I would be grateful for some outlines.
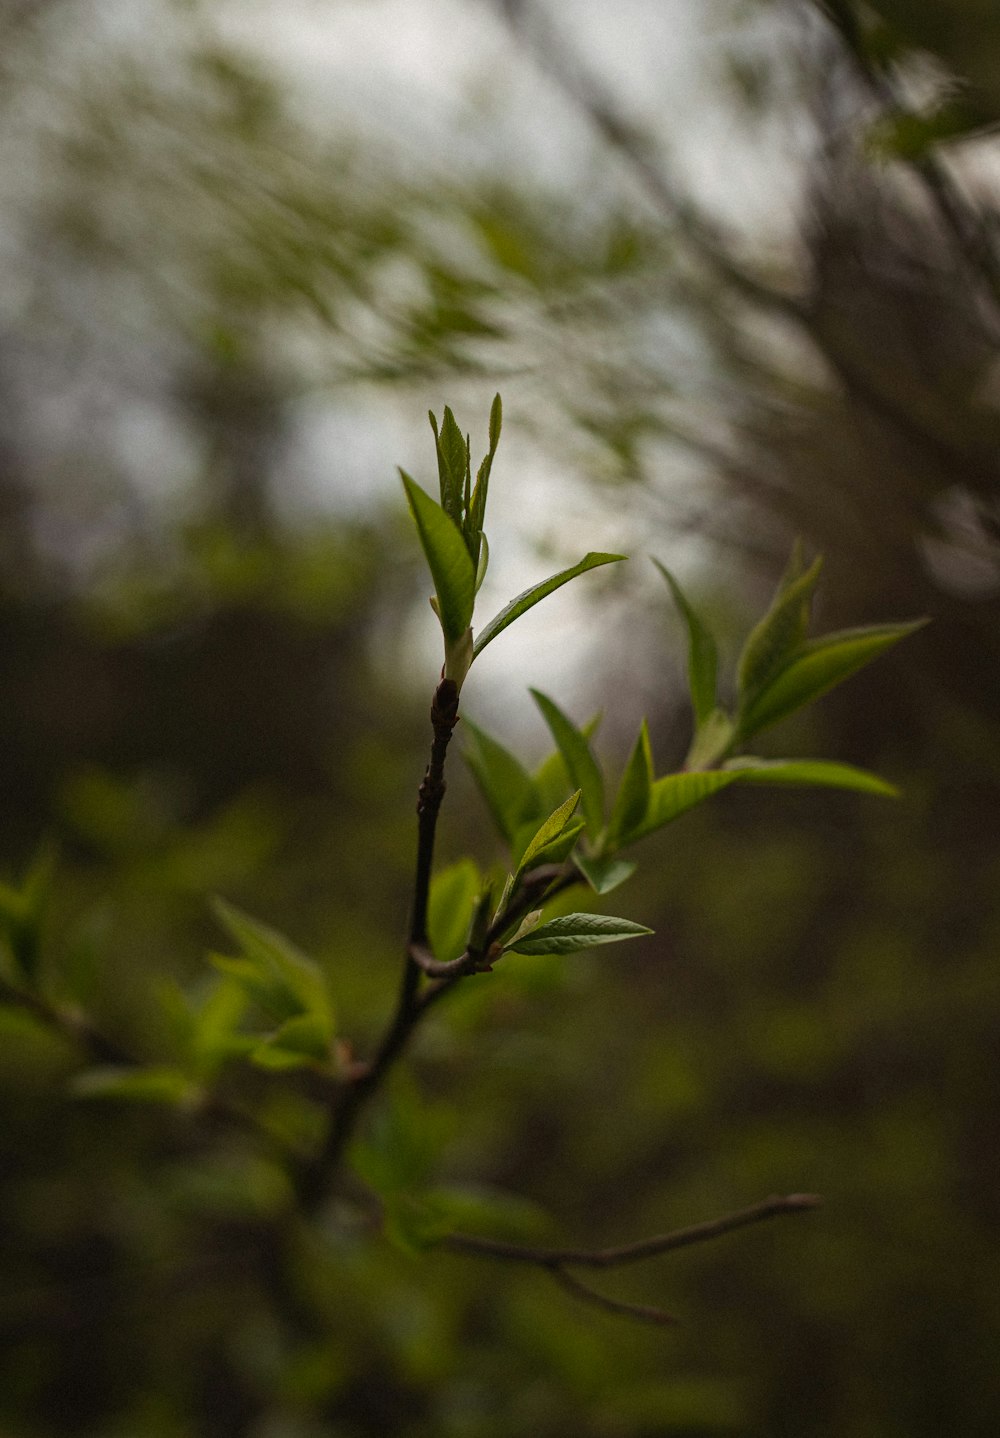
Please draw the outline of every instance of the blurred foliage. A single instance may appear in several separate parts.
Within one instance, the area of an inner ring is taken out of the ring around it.
[[[605,490],[645,544],[683,532],[707,555],[702,605],[730,617],[772,585],[794,533],[827,556],[823,627],[928,612],[934,624],[791,732],[813,748],[886,771],[906,792],[901,808],[844,796],[729,792],[683,820],[625,895],[660,938],[642,953],[538,959],[472,982],[423,1034],[414,1070],[365,1137],[375,1163],[381,1125],[407,1112],[440,1184],[516,1197],[572,1242],[602,1244],[698,1219],[779,1190],[817,1189],[829,1202],[819,1214],[609,1278],[608,1289],[682,1314],[677,1331],[644,1331],[576,1307],[541,1275],[445,1255],[407,1259],[346,1207],[327,1225],[299,1225],[269,1144],[204,1115],[71,1095],[81,1048],[26,1010],[1,1006],[0,1421],[10,1436],[343,1438],[390,1433],[481,1438],[734,1434],[899,1438],[993,1435],[1000,1420],[996,1066],[1000,751],[996,204],[988,129],[997,122],[998,20],[987,1],[733,4],[716,45],[752,143],[796,134],[794,212],[766,236],[715,212],[679,178],[670,147],[578,78],[572,35],[522,25],[524,46],[595,139],[589,157],[562,187],[507,167],[414,162],[418,142],[308,123],[267,68],[211,24],[213,4],[150,3],[131,24],[122,7],[6,1],[1,7],[5,213],[0,298],[0,862],[8,889],[28,894],[43,841],[60,848],[36,954],[7,932],[5,962],[30,965],[44,994],[167,1067],[202,998],[203,950],[224,942],[205,901],[215,891],[288,931],[328,974],[344,1027],[364,1053],[393,996],[405,917],[426,719],[402,672],[415,580],[377,486],[394,461],[401,400],[418,413],[444,376],[489,395],[499,381],[528,442]],[[609,733],[625,732],[653,696],[652,740],[660,760],[685,752],[664,646],[662,593],[652,575],[603,670]],[[320,404],[343,423],[322,458],[348,512],[317,514],[301,434]],[[479,845],[483,811],[455,772],[441,859]],[[273,1133],[310,1140],[316,1097],[295,1077],[268,1120]],[[351,447],[351,417],[378,442]]]

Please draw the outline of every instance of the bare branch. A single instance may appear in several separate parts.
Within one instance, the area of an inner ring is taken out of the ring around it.
[[[823,1200],[816,1194],[793,1194],[782,1196],[774,1195],[751,1207],[711,1220],[645,1239],[629,1245],[600,1250],[525,1246],[455,1232],[442,1240],[442,1245],[454,1251],[505,1261],[525,1263],[547,1268],[557,1268],[567,1265],[604,1269],[620,1266],[712,1240],[738,1229],[780,1216],[807,1211],[819,1207]]]
[[[549,1270],[553,1278],[572,1295],[617,1316],[625,1316],[636,1320],[661,1326],[675,1325],[680,1320],[658,1307],[613,1299],[592,1289],[562,1267],[554,1266]]]

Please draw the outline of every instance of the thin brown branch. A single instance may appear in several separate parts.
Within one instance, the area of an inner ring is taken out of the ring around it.
[[[615,1315],[628,1317],[642,1322],[663,1326],[675,1325],[679,1321],[676,1317],[657,1307],[614,1299],[591,1288],[565,1269],[557,1265],[548,1269],[554,1280],[573,1296]]]
[[[793,1194],[782,1196],[774,1195],[751,1207],[711,1220],[638,1241],[632,1244],[599,1250],[526,1246],[460,1233],[452,1233],[442,1240],[442,1246],[454,1251],[498,1260],[529,1264],[551,1269],[568,1265],[604,1269],[620,1266],[716,1239],[738,1229],[781,1216],[808,1211],[819,1206],[823,1200],[816,1194]]]

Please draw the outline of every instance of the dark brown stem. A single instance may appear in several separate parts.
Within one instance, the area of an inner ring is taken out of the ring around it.
[[[339,1163],[352,1136],[361,1110],[381,1085],[385,1076],[406,1046],[427,1005],[420,999],[421,966],[413,955],[427,948],[427,914],[437,822],[446,789],[444,769],[448,746],[458,719],[459,691],[453,680],[442,679],[434,694],[431,710],[433,738],[429,762],[418,792],[418,842],[410,925],[401,983],[394,1015],[370,1064],[359,1067],[353,1079],[342,1088],[322,1153],[298,1176],[297,1191],[304,1209],[311,1212],[323,1201],[331,1174]]]

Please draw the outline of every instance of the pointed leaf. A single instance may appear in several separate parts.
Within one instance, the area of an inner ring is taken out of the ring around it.
[[[716,708],[718,655],[716,643],[713,636],[692,608],[675,578],[657,559],[654,563],[669,586],[674,602],[685,622],[688,638],[687,672],[689,688],[697,726],[703,725]]]
[[[582,913],[575,913],[553,919],[535,928],[525,936],[505,946],[505,951],[515,951],[523,955],[568,954],[593,946],[646,935],[654,932],[647,927],[617,917]]]
[[[631,877],[638,865],[634,862],[612,857],[597,858],[580,853],[575,853],[573,862],[594,892],[602,896],[611,892]]]
[[[765,760],[742,756],[726,764],[726,772],[736,772],[741,783],[764,785],[811,786],[829,787],[897,798],[900,790],[877,775],[851,765],[830,761],[807,760],[803,761]]]
[[[531,857],[530,867],[545,864],[560,864],[573,850],[585,829],[584,819],[573,819],[560,834],[536,851]],[[528,867],[522,863],[520,869]]]
[[[803,643],[808,619],[808,605],[820,575],[823,560],[818,557],[804,573],[793,578],[786,572],[769,610],[751,632],[744,646],[738,665],[738,681],[741,707],[749,706],[786,664],[792,654]],[[797,568],[799,561],[797,549],[793,554],[792,565]]]
[[[549,812],[568,793],[572,786],[563,757],[557,748],[542,762],[534,774],[533,779],[541,801],[541,812]],[[600,728],[602,717],[600,711],[580,727],[585,738],[592,740]]]
[[[809,641],[799,649],[739,716],[739,732],[745,738],[763,730],[819,697],[870,662],[899,641],[923,626],[925,620],[905,624],[878,626],[840,631]]]
[[[716,707],[697,728],[685,762],[685,768],[691,770],[710,769],[716,766],[731,749],[736,735],[735,721],[723,710]]]
[[[482,650],[507,627],[544,598],[574,578],[590,570],[606,564],[623,560],[626,556],[590,552],[576,565],[528,589],[514,599],[487,624],[477,637],[474,648],[474,657],[478,657]]]
[[[437,449],[441,502],[441,506],[455,525],[461,532],[463,521],[463,495],[468,464],[468,449],[465,440],[450,408],[445,405],[439,434],[433,413],[430,417]]]
[[[657,830],[736,781],[739,776],[735,771],[712,770],[706,771],[684,772],[663,776],[652,785],[647,813],[642,823],[629,837],[630,842]]]
[[[427,925],[430,944],[435,957],[443,962],[453,960],[464,952],[469,932],[474,902],[482,889],[482,880],[476,865],[470,858],[464,858],[436,874],[430,888]]]
[[[539,827],[521,855],[515,875],[515,880],[523,872],[531,867],[540,854],[562,835],[569,825],[581,796],[578,789],[563,804],[559,805]]]
[[[332,1017],[330,1001],[324,977],[319,967],[284,936],[217,897],[212,905],[219,920],[241,947],[243,953],[238,959],[212,955],[214,966],[241,983],[256,1001],[276,1017],[282,1020],[309,1013],[325,1025],[328,1034],[332,1034]]]
[[[612,847],[618,842],[626,840],[629,833],[640,826],[646,815],[654,773],[652,756],[647,723],[643,720],[640,732],[625,768],[616,798],[609,826],[609,843]]]
[[[531,693],[547,724],[565,763],[571,782],[582,792],[582,805],[586,820],[588,835],[594,839],[601,830],[604,822],[604,797],[602,776],[587,739],[552,700],[537,690],[531,689]]]
[[[437,611],[446,640],[453,642],[460,640],[471,622],[475,596],[475,570],[461,533],[446,512],[403,471],[399,470],[436,590]]]
[[[488,540],[486,534],[480,530],[479,535],[479,548],[477,562],[475,584],[475,593],[478,594],[488,570],[490,556]]]
[[[85,1070],[72,1078],[70,1089],[76,1097],[118,1100],[175,1106],[196,1101],[201,1091],[182,1070],[168,1066],[130,1067],[108,1065]]]
[[[302,1014],[288,1020],[253,1049],[250,1055],[251,1061],[261,1067],[274,1070],[282,1070],[330,1061],[331,1054],[330,1039],[326,1026],[312,1014]]]
[[[519,827],[530,821],[539,819],[546,809],[534,781],[515,756],[496,740],[466,718],[463,727],[475,742],[464,751],[464,758],[474,776],[500,832],[511,843]]]
[[[502,425],[502,404],[501,397],[498,391],[492,401],[489,420],[489,446],[491,456],[495,454],[498,447]]]

